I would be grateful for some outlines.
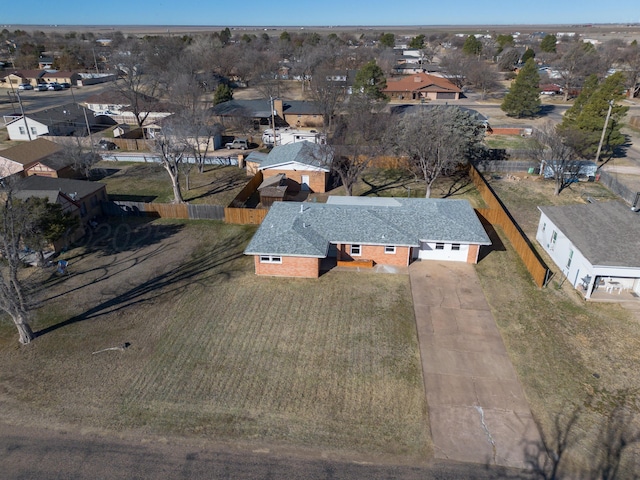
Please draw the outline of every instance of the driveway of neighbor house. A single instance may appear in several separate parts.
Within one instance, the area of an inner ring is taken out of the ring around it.
[[[432,437],[436,458],[521,468],[525,467],[525,446],[540,441],[539,433],[531,414],[527,401],[481,288],[473,265],[455,262],[423,262],[414,262],[409,269]]]

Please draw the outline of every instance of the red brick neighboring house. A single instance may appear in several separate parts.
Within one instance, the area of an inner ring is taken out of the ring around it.
[[[328,147],[307,141],[273,147],[266,157],[256,156],[251,156],[251,163],[259,162],[257,169],[262,171],[264,180],[275,175],[285,174],[287,180],[286,184],[290,191],[306,191],[318,193],[326,192],[329,185],[331,159],[332,155]],[[248,156],[247,161],[249,166],[250,159]]]
[[[399,267],[407,266],[416,259],[477,263],[480,246],[492,244],[470,203],[465,200],[410,198],[344,197],[331,196],[326,204],[282,202],[274,203],[244,253],[254,257],[256,275],[317,278],[320,274],[322,263],[330,268],[340,262],[356,262],[367,265],[378,264]]]
[[[444,78],[424,73],[417,73],[397,79],[388,79],[387,86],[383,91],[391,100],[457,100],[460,98],[461,90],[451,82]]]

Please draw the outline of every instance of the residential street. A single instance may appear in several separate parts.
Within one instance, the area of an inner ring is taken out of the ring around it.
[[[106,480],[119,479],[241,479],[245,480],[272,479],[339,479],[354,480],[365,479],[441,480],[467,478],[481,479],[530,478],[516,471],[474,464],[438,461],[423,466],[397,465],[375,465],[370,463],[331,459],[322,453],[274,454],[265,448],[254,449],[225,446],[209,447],[196,446],[162,439],[145,439],[141,441],[123,440],[73,432],[61,432],[0,425],[0,471],[3,479],[55,479],[94,480],[98,478]]]

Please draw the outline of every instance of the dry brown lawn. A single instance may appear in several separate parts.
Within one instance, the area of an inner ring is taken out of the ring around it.
[[[160,164],[153,162],[108,162],[104,161],[97,164],[94,170],[97,176],[97,180],[106,184],[108,193],[112,199],[166,203],[174,200],[169,176]],[[213,166],[207,165],[204,172],[199,174],[195,165],[191,172],[189,190],[186,189],[186,178],[181,174],[181,185],[183,197],[186,202],[198,204],[211,204],[228,206],[249,180],[244,170],[234,166]]]
[[[480,279],[514,365],[522,382],[533,412],[545,434],[554,439],[554,419],[575,407],[589,403],[581,417],[576,432],[584,436],[571,451],[571,460],[583,468],[593,460],[594,444],[600,447],[605,441],[596,427],[620,400],[623,394],[636,401],[640,398],[640,315],[619,305],[587,302],[558,274],[547,288],[539,289],[534,286],[522,264],[504,236],[500,236],[505,249],[492,251],[477,267]],[[521,174],[518,181],[507,176],[490,182],[537,248],[535,234],[539,218],[538,205],[557,205],[581,202],[588,196],[601,200],[614,199],[613,195],[597,183],[577,183],[557,196],[553,196],[553,182]],[[548,265],[557,272],[555,264],[538,248]]]
[[[175,435],[208,440],[248,441],[260,444],[310,448],[378,458],[384,456],[423,461],[430,452],[429,432],[408,276],[331,272],[316,280],[256,278],[252,261],[241,252],[255,229],[212,222],[193,223],[149,222],[139,220],[100,226],[86,244],[67,252],[70,276],[58,277],[48,271],[41,306],[32,324],[41,334],[30,346],[19,346],[14,330],[4,321],[0,327],[0,421],[33,425],[56,425],[140,435]],[[129,343],[127,349],[95,352]]]

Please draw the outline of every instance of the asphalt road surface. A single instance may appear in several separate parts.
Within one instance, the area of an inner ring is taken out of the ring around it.
[[[308,454],[303,456],[277,455],[264,450],[255,450],[226,447],[210,449],[169,442],[132,442],[104,437],[0,425],[0,479],[72,479],[76,480],[89,479],[241,479],[245,480],[270,479],[299,479],[319,480],[394,479],[419,480],[436,479],[441,480],[466,478],[475,479],[530,478],[513,470],[490,468],[480,465],[440,461],[423,466],[379,465],[331,460]]]

